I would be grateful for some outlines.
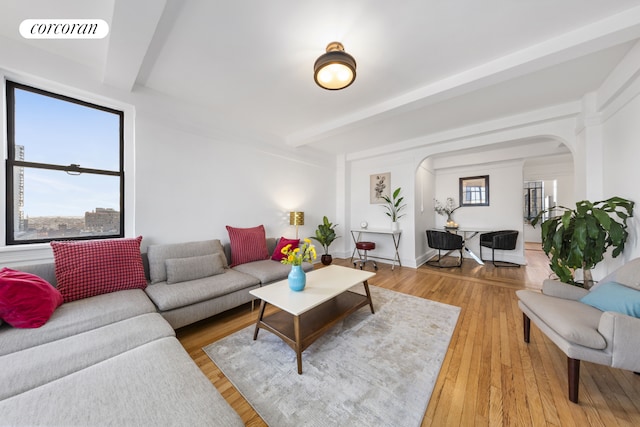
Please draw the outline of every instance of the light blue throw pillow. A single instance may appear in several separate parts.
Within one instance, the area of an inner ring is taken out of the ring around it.
[[[582,303],[590,305],[603,311],[609,311],[616,312],[639,318],[640,318],[640,291],[630,288],[615,282],[603,283],[580,299]]]

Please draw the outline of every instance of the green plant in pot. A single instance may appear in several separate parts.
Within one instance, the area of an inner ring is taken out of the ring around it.
[[[616,257],[622,253],[628,236],[627,227],[627,219],[633,216],[634,202],[618,197],[614,197],[603,201],[591,202],[585,200],[576,203],[576,209],[561,207],[553,208],[564,212],[542,222],[541,231],[543,250],[550,258],[550,267],[562,282],[590,288],[593,283],[591,269],[604,259],[604,254],[612,247],[612,257]],[[577,282],[573,276],[576,269],[583,269],[583,283]],[[539,213],[531,222],[534,227],[550,210],[546,210]]]
[[[335,228],[338,224],[333,224],[328,220],[327,216],[323,216],[323,223],[319,224],[314,236],[310,237],[319,242],[324,249],[324,253],[321,257],[321,261],[323,265],[330,265],[332,262],[332,257],[328,251],[330,246],[332,242],[340,236],[337,236],[335,232]]]
[[[398,220],[405,215],[400,213],[406,206],[406,204],[402,204],[404,197],[400,197],[401,187],[398,187],[392,194],[392,198],[387,195],[382,196],[386,203],[383,206],[386,210],[385,214],[391,218],[392,222],[392,230],[395,231],[399,230]]]

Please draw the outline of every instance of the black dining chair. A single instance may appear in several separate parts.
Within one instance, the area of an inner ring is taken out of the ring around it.
[[[457,267],[461,267],[463,260],[463,255],[462,250],[464,245],[463,236],[447,232],[436,230],[426,230],[428,246],[439,251],[436,259],[432,258],[425,263],[428,265],[442,268]],[[459,251],[459,262],[456,264],[443,264],[442,261],[451,251]],[[442,251],[447,251],[444,255],[442,255]]]
[[[514,230],[502,230],[480,234],[480,257],[484,262],[485,260],[482,255],[482,247],[491,248],[492,254],[491,261],[495,267],[521,267],[517,263],[505,261],[496,261],[495,256],[495,250],[515,250],[518,236],[518,231]]]

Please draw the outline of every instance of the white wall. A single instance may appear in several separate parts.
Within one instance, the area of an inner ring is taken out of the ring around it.
[[[137,122],[136,172],[137,192],[136,209],[136,230],[145,237],[145,244],[176,242],[209,238],[218,238],[228,242],[226,226],[249,227],[264,224],[268,236],[295,238],[295,228],[289,225],[289,212],[296,209],[305,212],[305,225],[299,228],[300,237],[312,236],[323,215],[332,217],[335,212],[335,166],[315,164],[283,153],[257,147],[230,143],[191,133],[145,118]]]
[[[415,171],[413,158],[405,154],[381,157],[374,159],[349,162],[349,183],[350,187],[349,214],[347,218],[348,230],[360,228],[360,222],[366,221],[370,229],[391,230],[391,219],[385,215],[385,210],[381,204],[370,204],[369,193],[369,183],[370,175],[387,172],[391,174],[390,192],[401,186],[401,194],[405,199],[407,206],[403,211],[406,215],[399,220],[402,232],[399,249],[399,253],[402,265],[415,267],[415,189]],[[394,254],[393,244],[390,236],[386,235],[367,234],[362,236],[362,240],[372,241],[376,243],[375,255],[384,258],[393,258]],[[353,239],[348,234],[348,239],[343,242],[348,245],[345,250],[345,255],[350,257],[354,247]]]
[[[416,179],[416,198],[415,215],[416,231],[415,252],[418,258],[417,265],[427,261],[430,250],[427,243],[425,231],[435,227],[434,205],[436,182],[435,172],[433,170],[432,159],[426,159],[420,166],[417,171],[415,179]]]
[[[640,168],[639,164],[640,154],[640,90],[637,86],[640,82],[636,78],[635,85],[627,91],[632,93],[628,102],[606,120],[603,127],[604,138],[606,142],[603,161],[604,165],[604,194],[606,198],[614,196],[618,196],[629,199],[635,202],[635,217],[629,220],[629,237],[624,252],[618,259],[610,261],[607,272],[624,262],[640,256],[640,224],[637,218],[640,211]]]

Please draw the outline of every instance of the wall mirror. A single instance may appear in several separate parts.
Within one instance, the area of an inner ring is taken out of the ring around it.
[[[460,206],[489,206],[489,175],[485,175],[483,176],[467,177],[459,179],[459,194]]]

